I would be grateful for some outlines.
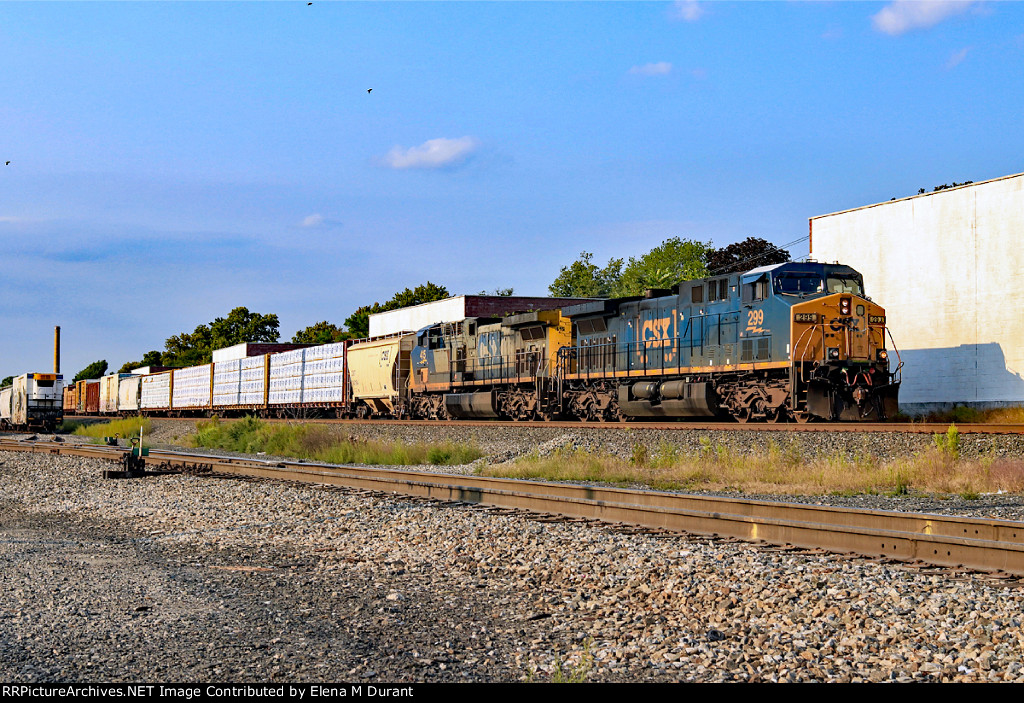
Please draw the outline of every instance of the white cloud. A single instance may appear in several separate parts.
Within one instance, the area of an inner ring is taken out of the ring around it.
[[[324,218],[320,213],[316,213],[307,216],[302,220],[301,227],[316,227],[322,225],[324,222]]]
[[[392,168],[398,169],[421,168],[439,168],[460,162],[464,160],[479,147],[479,141],[473,137],[468,136],[455,139],[439,138],[426,141],[421,145],[405,149],[399,146],[393,147],[384,158],[384,162]]]
[[[951,69],[963,62],[971,48],[967,47],[953,53],[947,62],[946,65],[947,70]]]
[[[628,70],[630,74],[647,76],[666,75],[672,71],[672,64],[669,62],[658,62],[656,63],[650,63],[640,66],[634,66]]]
[[[704,13],[704,9],[700,5],[698,0],[677,0],[674,4],[671,13],[673,18],[691,22],[697,21]]]
[[[839,39],[843,37],[843,32],[841,27],[831,26],[826,31],[822,33],[821,38],[827,40],[835,40]]]
[[[963,13],[977,3],[970,0],[895,0],[871,18],[876,30],[893,36],[897,36],[914,29],[931,27],[952,16]]]

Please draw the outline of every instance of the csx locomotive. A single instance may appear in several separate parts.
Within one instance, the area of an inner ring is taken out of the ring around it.
[[[409,375],[403,410],[413,417],[570,418],[605,421],[639,418],[733,418],[739,421],[882,420],[896,415],[900,365],[890,372],[885,310],[864,296],[862,276],[850,267],[836,264],[791,262],[679,284],[672,289],[648,291],[644,297],[597,300],[560,309],[515,315],[497,321],[473,319],[435,325],[418,332],[409,350]]]
[[[901,363],[892,368],[886,345],[886,311],[864,295],[862,276],[848,266],[810,262],[792,262],[680,283],[670,290],[653,290],[641,297],[589,300],[557,308],[439,322],[420,329],[367,340],[315,346],[139,376],[105,379],[91,406],[87,387],[69,388],[65,394],[65,413],[92,409],[123,414],[312,416],[417,418],[572,419],[595,421],[689,418],[732,418],[738,421],[883,420],[896,414]]]

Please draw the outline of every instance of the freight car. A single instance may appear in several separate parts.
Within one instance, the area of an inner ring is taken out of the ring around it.
[[[645,296],[574,303],[560,309],[537,310],[496,317],[470,317],[379,338],[315,346],[108,381],[106,413],[117,381],[120,414],[305,416],[427,418],[572,419],[610,421],[650,418],[731,418],[739,421],[880,420],[894,416],[897,408],[901,364],[890,370],[885,310],[864,296],[862,276],[846,265],[792,262],[681,283],[669,290],[648,291]],[[79,384],[76,400],[81,413],[101,404],[90,384]]]
[[[28,373],[15,377],[11,385],[0,390],[0,428],[11,429],[52,431],[61,422],[63,415],[63,377],[59,374]]]

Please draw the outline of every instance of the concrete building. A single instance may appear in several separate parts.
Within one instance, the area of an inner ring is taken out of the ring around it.
[[[811,256],[820,261],[840,261],[863,273],[867,295],[886,309],[888,328],[904,363],[900,403],[902,411],[913,414],[965,404],[981,408],[1024,404],[1024,173],[997,179],[810,218]]]

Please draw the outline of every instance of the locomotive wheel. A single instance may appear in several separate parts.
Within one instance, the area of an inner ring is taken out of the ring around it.
[[[814,421],[815,417],[806,412],[796,412],[793,416],[797,424],[807,424]]]

